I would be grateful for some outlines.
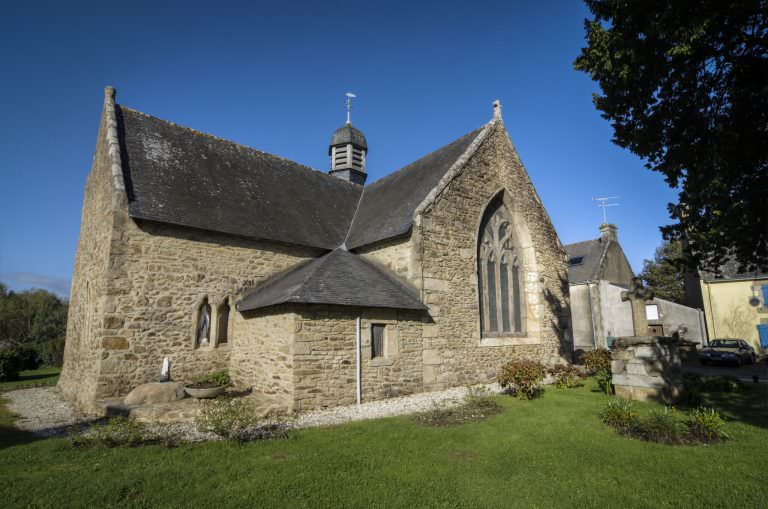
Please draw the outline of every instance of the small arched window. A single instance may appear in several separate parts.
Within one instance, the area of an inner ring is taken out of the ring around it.
[[[223,303],[219,307],[217,311],[217,344],[228,344],[228,324],[230,311],[230,307],[228,303],[228,299],[225,299]]]
[[[196,337],[196,346],[198,347],[209,342],[210,341],[211,307],[206,296],[198,309],[198,315]]]
[[[483,336],[501,336],[509,334],[519,334],[524,332],[525,309],[524,294],[521,290],[522,262],[516,243],[511,217],[501,198],[497,197],[488,207],[481,223],[478,251],[478,284],[481,320],[481,331]]]

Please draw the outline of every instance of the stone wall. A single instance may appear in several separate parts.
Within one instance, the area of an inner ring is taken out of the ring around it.
[[[243,313],[236,312],[233,327],[237,332],[237,342],[231,353],[229,369],[234,385],[240,388],[251,388],[253,395],[261,400],[273,401],[276,407],[291,409],[293,401],[293,352],[295,331],[298,320],[297,314],[287,305],[270,309],[250,311]]]
[[[367,401],[384,398],[388,395],[417,392],[421,391],[421,322],[419,313],[390,310],[343,308],[328,306],[304,306],[298,313],[294,350],[294,398],[296,411],[350,404],[356,402],[355,381],[355,365],[356,317],[361,316],[361,346],[362,400]],[[371,358],[370,323],[384,323],[387,329],[388,355],[382,358]]]
[[[87,179],[85,188],[80,233],[74,265],[69,306],[63,369],[58,386],[64,396],[84,408],[96,397],[101,357],[102,341],[111,342],[110,336],[103,334],[104,297],[107,291],[110,249],[112,234],[114,205],[113,200],[114,190],[110,167],[111,163],[108,151],[106,119],[103,115],[99,128],[92,168]]]
[[[409,234],[407,236],[390,239],[361,248],[355,251],[370,261],[386,268],[398,276],[412,286],[417,288],[421,288],[421,270],[419,259],[414,251],[414,246]]]
[[[317,250],[273,244],[238,238],[226,235],[149,222],[137,222],[122,211],[116,213],[120,222],[119,241],[114,242],[109,276],[113,282],[109,311],[104,319],[110,328],[105,332],[115,339],[114,346],[105,344],[101,372],[99,397],[122,395],[132,388],[157,376],[162,358],[167,355],[171,360],[173,378],[180,380],[228,367],[232,350],[238,348],[240,333],[234,305],[238,298],[237,292],[301,261],[319,254]],[[207,299],[213,310],[211,324],[211,343],[196,347],[195,339],[198,311],[203,299]],[[230,336],[227,346],[219,346],[215,336],[218,309],[226,298],[230,304]]]
[[[567,359],[572,349],[568,328],[569,312],[566,256],[549,218],[502,125],[499,123],[462,170],[424,211],[423,216],[417,219],[413,234],[415,256],[422,254],[423,286],[422,294],[434,322],[424,325],[424,389],[440,389],[451,386],[492,380],[503,363],[514,358],[529,357],[550,364]],[[487,206],[500,191],[512,217],[523,259],[524,292],[527,303],[526,333],[503,338],[481,338],[479,313],[476,256],[479,224]]]

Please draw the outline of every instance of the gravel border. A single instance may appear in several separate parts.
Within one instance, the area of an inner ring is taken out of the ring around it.
[[[289,419],[289,427],[296,429],[332,426],[357,421],[412,414],[429,410],[436,406],[447,407],[458,406],[469,391],[467,387],[456,387],[447,390],[421,393],[347,406],[304,412],[294,419]],[[65,436],[77,427],[83,428],[92,423],[100,421],[78,415],[70,404],[61,398],[55,387],[45,387],[15,390],[3,393],[3,397],[9,400],[9,409],[18,416],[14,424],[20,429],[33,432],[44,437]],[[200,433],[192,422],[181,424],[149,424],[150,428],[163,428],[184,440],[195,442],[221,439],[212,433]],[[501,387],[497,384],[479,385],[492,393],[502,393]]]

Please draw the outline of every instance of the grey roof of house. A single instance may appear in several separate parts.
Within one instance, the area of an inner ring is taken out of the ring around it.
[[[419,300],[416,292],[380,268],[369,263],[360,256],[341,249],[337,249],[323,256],[303,263],[285,272],[268,279],[245,296],[237,305],[239,312],[288,303],[319,304],[331,304],[352,306],[423,310],[427,308]]]
[[[124,107],[117,107],[122,163],[129,200],[129,214],[133,217],[284,243],[328,249],[333,249],[344,241],[361,193],[360,187],[291,161],[173,124]]]
[[[352,249],[407,233],[411,228],[415,209],[437,185],[445,174],[467,149],[483,128],[479,128],[465,135],[457,140],[386,176],[364,188],[363,195],[346,241],[347,248]]]
[[[607,248],[609,243],[599,238],[566,245],[564,247],[569,260],[568,271],[569,284],[577,284],[597,280],[599,273],[601,261]],[[583,256],[582,262],[577,265],[571,265],[570,260]]]
[[[350,144],[348,143],[354,144],[367,150],[367,143],[365,137],[361,131],[348,124],[337,129],[332,135],[329,147],[329,156],[330,154],[330,148],[334,146]]]
[[[730,259],[720,265],[720,272],[719,274],[709,271],[700,271],[700,276],[704,281],[713,282],[735,280],[746,280],[768,278],[768,273],[756,271],[748,272],[743,272],[739,271],[739,265],[734,259]]]

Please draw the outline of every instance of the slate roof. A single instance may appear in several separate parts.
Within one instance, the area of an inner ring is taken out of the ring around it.
[[[568,270],[569,284],[577,284],[597,280],[599,273],[601,262],[608,247],[609,243],[600,238],[566,245],[564,247],[569,261]],[[581,263],[576,265],[571,265],[570,261],[577,257],[582,257]]]
[[[415,210],[431,190],[437,186],[441,179],[456,161],[468,148],[483,128],[478,128],[455,141],[441,148],[364,188],[363,195],[346,241],[347,248],[352,249],[407,233],[411,228]]]
[[[416,292],[379,268],[366,261],[360,256],[341,249],[337,249],[321,257],[303,263],[281,274],[274,276],[255,288],[237,304],[237,310],[242,311],[258,309],[286,303],[325,304],[422,310],[427,308],[418,299]]]
[[[360,187],[291,161],[173,124],[118,105],[117,110],[122,163],[129,199],[129,214],[133,217],[284,243],[328,249],[333,249],[344,241],[361,193]]]
[[[159,119],[115,104],[121,163],[128,200],[128,214],[134,218],[161,222],[263,240],[324,249],[331,252],[272,279],[252,291],[238,306],[242,311],[289,302],[315,303],[411,309],[426,309],[414,292],[394,277],[347,250],[405,234],[411,229],[415,210],[480,134],[482,127],[364,188],[291,161]],[[347,125],[337,130],[332,137],[332,143],[351,141],[365,147],[365,138],[359,130]]]
[[[720,273],[718,274],[708,271],[700,271],[700,276],[704,281],[711,282],[734,280],[747,280],[768,278],[768,273],[755,271],[751,272],[740,272],[738,269],[738,264],[734,259],[730,259],[720,265]]]

